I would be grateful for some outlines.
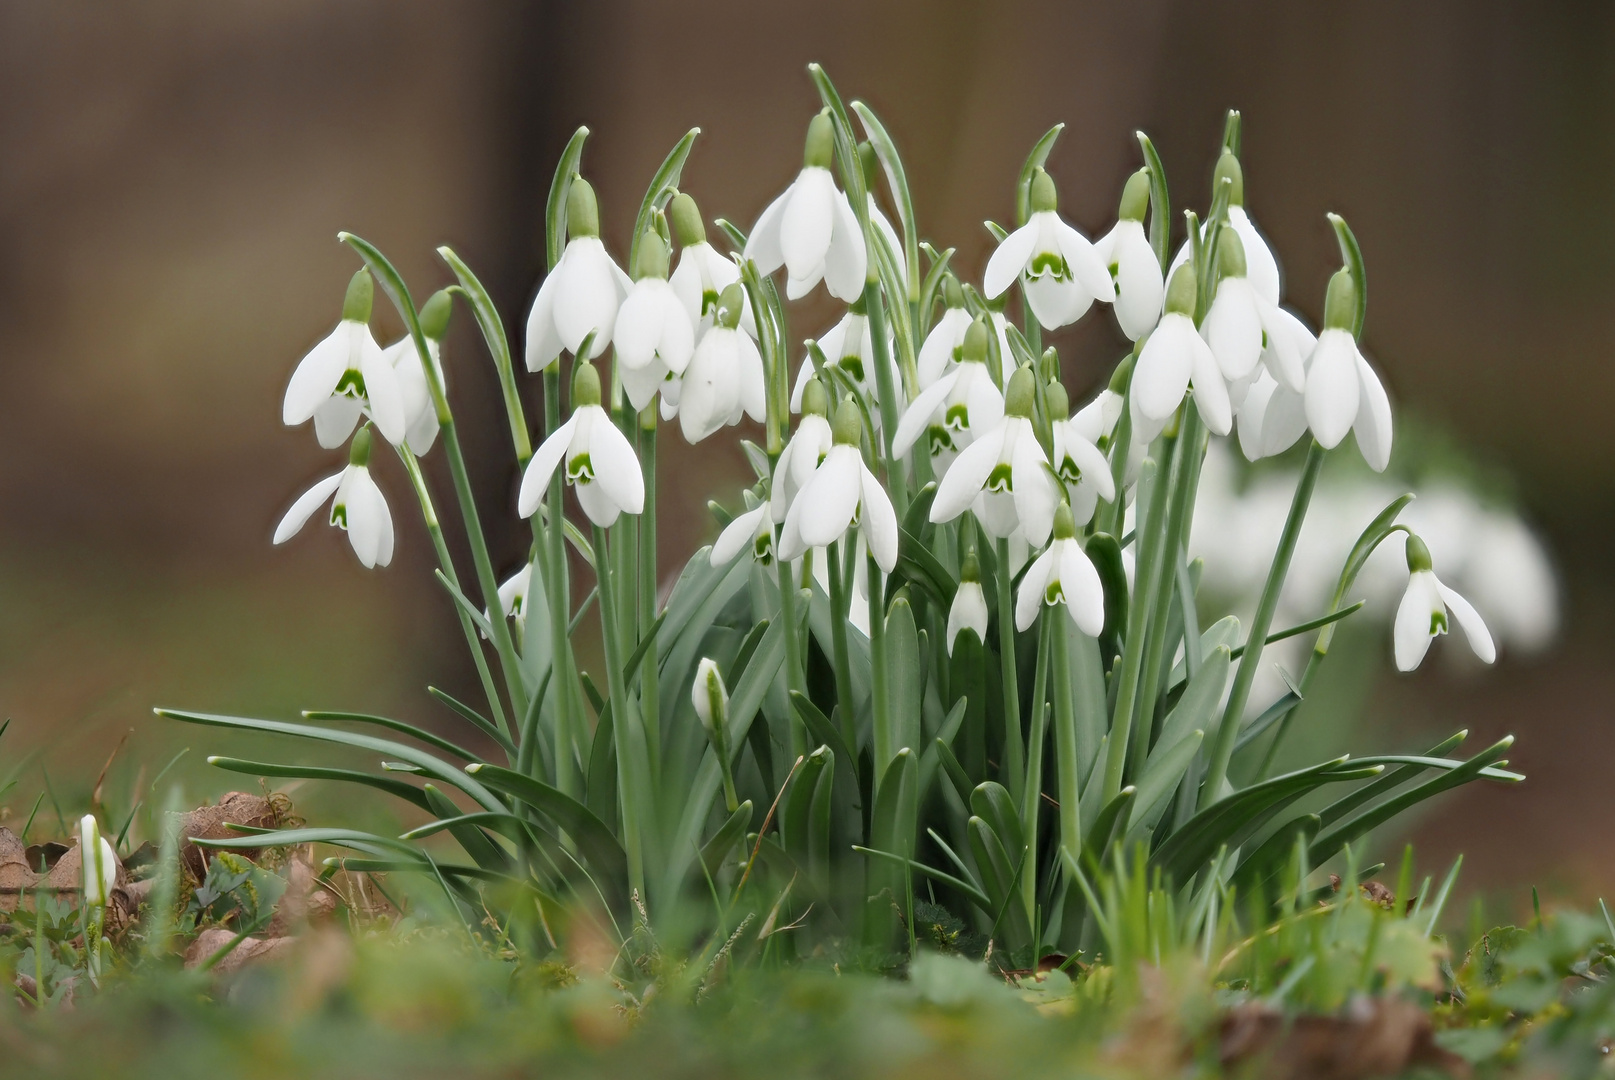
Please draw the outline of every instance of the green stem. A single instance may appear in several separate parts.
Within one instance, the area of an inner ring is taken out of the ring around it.
[[[1061,847],[1074,861],[1081,852],[1081,830],[1078,747],[1075,717],[1075,693],[1070,666],[1070,650],[1067,635],[1071,632],[1064,619],[1055,617],[1050,649],[1053,660],[1054,735]]]
[[[631,707],[625,687],[617,617],[619,600],[610,563],[607,531],[596,524],[592,532],[597,569],[597,582],[609,702],[613,715],[613,732],[618,761],[618,782],[624,846],[628,859],[630,886],[646,903],[644,857],[642,829],[649,822],[654,806],[643,729],[637,711]]]
[[[570,593],[564,542],[563,472],[558,468],[551,479],[547,498],[548,524],[543,536],[545,555],[543,560],[547,602],[549,607],[552,673],[550,689],[556,706],[556,745],[554,754],[557,789],[575,798],[583,796],[584,786],[578,763],[583,741],[581,737],[582,713],[574,696],[575,684],[568,632],[570,617]],[[561,386],[560,363],[558,359],[542,372],[546,438],[561,427]]]
[[[1130,389],[1123,401],[1123,407],[1112,434],[1112,475],[1116,498],[1101,511],[1105,522],[1103,530],[1119,540],[1122,534],[1125,516],[1126,496],[1126,479],[1132,442],[1130,396]]]
[[[1283,584],[1327,450],[1314,440],[1309,449],[1304,469],[1296,487],[1291,506],[1247,639],[1246,651],[1241,658],[1229,699],[1216,734],[1199,805],[1203,808],[1216,801],[1227,774],[1236,738]]]
[[[460,589],[460,583],[418,460],[406,444],[395,448],[418,498],[427,530],[444,576],[456,589]],[[478,632],[470,616],[458,603],[453,603],[480,678],[486,698],[499,728],[508,732],[509,727],[498,691],[481,645]]]
[[[884,593],[881,570],[872,555],[866,555],[866,570],[868,582],[868,609],[871,670],[871,710],[876,778],[883,777],[887,765],[897,753],[899,738],[893,723],[888,693],[889,674],[887,669],[885,647],[885,609],[883,601]]]
[[[829,544],[826,550],[830,606],[830,623],[832,643],[832,656],[843,737],[849,747],[856,746],[856,732],[850,664],[846,634],[850,602],[850,582],[843,581],[842,562],[839,556],[840,541]]]
[[[780,616],[783,623],[785,658],[785,684],[787,691],[805,692],[806,688],[800,643],[798,639],[798,617],[796,613],[797,589],[792,569],[787,561],[775,558],[780,594]],[[809,749],[808,737],[805,725],[793,707],[790,711],[790,724],[793,758],[806,754]]]
[[[639,520],[638,637],[642,639],[648,634],[656,616],[658,580],[656,533],[657,455],[658,435],[654,402],[640,417],[640,446],[645,494],[644,511]],[[647,649],[641,669],[641,698],[649,760],[653,773],[659,772],[660,752],[659,673],[656,648]]]
[[[1021,728],[1017,669],[1015,651],[1015,620],[1011,583],[1010,558],[1007,538],[997,540],[997,567],[994,575],[999,619],[998,644],[1000,659],[1004,717],[1004,747],[1002,771],[1012,798],[1019,799],[1025,770],[1025,754]]]
[[[1021,803],[1022,826],[1025,843],[1021,856],[1024,869],[1020,876],[1022,899],[1029,925],[1037,926],[1036,900],[1038,876],[1032,869],[1036,864],[1038,849],[1037,825],[1042,795],[1043,751],[1047,724],[1048,668],[1054,624],[1066,617],[1059,607],[1045,609],[1040,615],[1026,766]]]
[[[880,287],[876,281],[866,281],[863,298],[870,329],[881,420],[880,445],[886,468],[887,485],[896,513],[900,520],[906,512],[908,504],[907,486],[901,463],[892,454],[892,441],[899,419],[897,388],[892,377],[892,361],[890,356],[885,313]]]

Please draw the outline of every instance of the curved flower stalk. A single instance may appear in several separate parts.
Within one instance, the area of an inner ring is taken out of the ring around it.
[[[1225,436],[1232,427],[1232,413],[1226,385],[1212,350],[1198,332],[1193,321],[1197,277],[1192,266],[1185,264],[1173,273],[1160,323],[1145,343],[1134,370],[1131,385],[1131,406],[1134,434],[1143,442],[1153,441],[1182,404],[1190,385],[1194,387],[1196,404],[1210,431]]]
[[[721,254],[708,242],[704,223],[695,200],[685,192],[679,192],[670,202],[668,211],[673,233],[680,246],[679,258],[668,282],[684,308],[694,330],[694,337],[697,342],[713,324],[721,295],[728,287],[741,281],[741,272],[733,261]],[[748,302],[742,306],[740,328],[755,340],[757,331],[751,306]]]
[[[1034,375],[1028,366],[1015,372],[1005,396],[1005,415],[999,425],[981,434],[959,455],[940,482],[928,517],[934,523],[949,522],[971,507],[989,536],[1006,539],[1019,529],[1032,547],[1041,547],[1049,535],[1059,495],[1058,484],[1031,425],[1035,391]]]
[[[842,539],[854,524],[867,543],[870,554],[882,570],[889,574],[896,566],[898,547],[898,524],[892,504],[878,480],[864,462],[861,449],[862,421],[858,407],[848,398],[839,405],[834,424],[834,444],[810,480],[792,502],[783,525],[779,554],[782,559],[795,560],[811,548],[826,547]]]
[[[1065,486],[1069,502],[1068,510],[1078,525],[1086,525],[1092,518],[1100,500],[1113,502],[1117,493],[1109,462],[1104,454],[1086,434],[1090,424],[1068,416],[1069,400],[1063,386],[1057,382],[1049,384],[1046,392],[1052,432],[1053,468]]]
[[[1096,298],[1109,303],[1115,299],[1115,287],[1107,267],[1091,242],[1057,215],[1057,195],[1053,180],[1041,167],[1034,171],[1030,195],[1031,215],[1026,224],[1002,240],[989,260],[983,280],[985,297],[992,300],[1004,293],[1015,280],[1021,279],[1028,304],[1045,331],[1077,322]]]
[[[594,334],[587,361],[600,355],[611,342],[619,308],[632,284],[606,251],[600,237],[598,204],[592,186],[579,175],[569,185],[567,197],[568,242],[558,263],[543,282],[531,308],[526,325],[526,365],[529,372],[538,372],[557,359],[562,351],[575,352]]]
[[[426,371],[411,337],[407,335],[384,350],[384,355],[396,373],[406,420],[406,444],[417,457],[425,456],[435,443],[440,431],[440,421],[431,394]],[[441,360],[441,347],[452,311],[452,298],[446,290],[439,290],[421,307],[419,318],[428,353],[439,384],[447,391],[446,380]]]
[[[1271,249],[1248,215],[1244,205],[1243,177],[1242,168],[1236,155],[1225,150],[1214,172],[1213,191],[1225,179],[1230,181],[1226,226],[1237,235],[1245,252],[1247,267],[1246,275],[1257,295],[1272,305],[1280,304],[1282,275]],[[1190,246],[1186,241],[1177,252],[1168,268],[1168,276],[1190,260]],[[1206,236],[1210,223],[1201,224],[1202,239]]]
[[[1098,637],[1104,627],[1104,593],[1099,575],[1076,536],[1076,526],[1069,507],[1064,504],[1055,512],[1052,543],[1031,565],[1023,576],[1017,597],[1015,617],[1017,629],[1024,632],[1035,622],[1041,608],[1063,606],[1076,627],[1090,637]]]
[[[950,273],[944,279],[942,287],[946,308],[921,345],[917,361],[918,387],[923,391],[948,372],[960,361],[966,335],[975,319],[966,305],[963,291]],[[995,310],[988,313],[999,344],[1000,357],[1013,356],[1008,336],[1008,321],[1001,312]]]
[[[860,297],[833,327],[824,333],[816,342],[829,366],[844,374],[865,398],[872,402],[879,402],[878,379],[875,365],[881,361],[874,346],[869,320]],[[804,359],[797,375],[789,405],[792,411],[801,411],[803,390],[816,373],[811,359]],[[891,356],[891,340],[888,334],[886,355]],[[879,413],[877,409],[872,415],[878,421]]]
[[[850,304],[863,294],[867,264],[867,254],[860,224],[845,194],[836,188],[830,169],[834,152],[833,126],[827,111],[822,111],[810,123],[805,144],[803,168],[787,190],[765,209],[748,238],[744,255],[756,263],[759,273],[771,274],[783,264],[787,271],[787,298],[795,300],[807,295],[822,279],[831,295]]]
[[[775,522],[783,522],[795,497],[808,483],[833,446],[833,432],[828,416],[829,397],[823,384],[816,378],[808,380],[802,395],[802,417],[795,432],[775,464],[770,496],[771,514]]]
[[[1326,301],[1325,325],[1309,360],[1305,388],[1305,417],[1316,441],[1328,450],[1341,443],[1348,431],[1353,431],[1364,460],[1374,471],[1383,471],[1389,463],[1392,443],[1392,416],[1388,396],[1374,371],[1360,352],[1351,328],[1357,303],[1356,287],[1348,270],[1342,269],[1331,278]]]
[[[1225,378],[1241,399],[1260,362],[1265,363],[1267,373],[1283,387],[1300,393],[1305,386],[1304,355],[1299,348],[1301,341],[1288,321],[1294,319],[1260,294],[1248,278],[1244,246],[1234,230],[1225,228],[1218,235],[1218,281],[1216,294],[1200,328]]]
[[[902,416],[893,439],[892,452],[897,457],[906,456],[923,434],[927,438],[929,455],[938,462],[938,472],[945,473],[957,454],[979,437],[978,433],[996,428],[1004,417],[1004,400],[990,374],[986,357],[988,336],[985,320],[978,318],[971,325],[965,336],[958,363],[953,370],[939,377],[917,396]]]
[[[968,629],[975,633],[978,642],[986,642],[990,616],[986,598],[980,580],[980,566],[975,551],[971,548],[961,566],[960,579],[949,611],[946,632],[946,643],[949,656],[953,655],[956,641],[960,633]]]
[[[1485,622],[1468,600],[1440,581],[1434,571],[1429,549],[1418,536],[1409,533],[1406,545],[1406,557],[1409,574],[1407,588],[1397,610],[1393,631],[1395,660],[1399,671],[1408,672],[1417,668],[1435,637],[1447,632],[1449,612],[1457,621],[1476,656],[1484,663],[1491,664],[1497,659],[1495,645]]]
[[[299,497],[277,526],[272,542],[277,545],[295,536],[318,508],[331,498],[329,523],[344,530],[355,553],[366,568],[385,567],[391,562],[394,548],[394,527],[386,500],[368,470],[372,439],[368,425],[355,435],[350,447],[349,464],[344,470],[320,481]]]
[[[760,423],[766,416],[766,389],[762,358],[751,338],[738,328],[743,310],[748,306],[743,286],[735,282],[725,289],[716,312],[716,320],[697,345],[675,391],[670,384],[663,390],[663,416],[668,419],[676,415],[687,443],[696,444],[723,427],[738,424],[745,414]]]
[[[668,378],[683,376],[695,347],[695,329],[687,309],[667,279],[668,255],[666,244],[653,228],[643,235],[638,252],[637,278],[619,309],[613,333],[620,376],[627,396],[636,412],[645,409]]]
[[[407,423],[403,396],[395,370],[374,339],[369,328],[374,286],[369,270],[360,269],[350,281],[337,327],[305,356],[292,375],[283,401],[283,423],[295,427],[313,418],[317,438],[323,448],[331,449],[344,444],[362,414],[369,413],[379,431],[395,446],[405,441]]]
[[[580,506],[595,525],[609,529],[623,512],[636,515],[643,510],[645,490],[639,462],[630,444],[601,406],[600,379],[592,364],[579,362],[573,378],[573,415],[537,448],[523,476],[518,498],[518,512],[524,517],[531,517],[544,499],[553,473],[564,464],[564,481],[574,486]]]
[[[1149,205],[1149,170],[1141,169],[1129,178],[1124,188],[1116,223],[1106,235],[1094,243],[1095,251],[1108,269],[1115,285],[1114,310],[1118,324],[1129,339],[1136,341],[1150,332],[1160,319],[1165,289],[1160,265],[1142,225]]]

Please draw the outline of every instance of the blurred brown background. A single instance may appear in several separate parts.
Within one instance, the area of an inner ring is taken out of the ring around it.
[[[422,683],[471,692],[475,683],[396,464],[378,470],[401,525],[398,560],[385,572],[365,573],[335,531],[315,526],[281,549],[267,543],[275,520],[305,484],[341,462],[279,421],[280,395],[296,359],[334,323],[354,258],[334,237],[349,228],[388,251],[420,296],[447,280],[432,248],[449,242],[484,276],[517,337],[542,266],[542,205],[557,152],[579,122],[593,129],[583,164],[600,193],[608,243],[620,252],[648,177],[680,133],[703,127],[684,180],[706,213],[748,225],[798,168],[803,126],[817,104],[803,66],[821,60],[847,96],[868,99],[904,150],[922,228],[976,278],[989,248],[982,218],[1009,219],[1012,179],[1030,143],[1056,120],[1069,125],[1051,161],[1066,215],[1094,236],[1108,225],[1143,127],[1162,151],[1178,207],[1201,205],[1226,107],[1243,109],[1248,204],[1282,258],[1291,301],[1315,321],[1336,254],[1324,211],[1346,214],[1364,245],[1373,296],[1366,340],[1402,411],[1442,422],[1515,483],[1518,499],[1549,538],[1565,575],[1567,627],[1555,654],[1462,680],[1436,666],[1373,690],[1374,708],[1430,726],[1517,733],[1526,786],[1450,797],[1414,833],[1431,864],[1464,850],[1472,887],[1539,884],[1581,896],[1615,887],[1615,812],[1610,541],[1615,506],[1614,371],[1615,209],[1615,9],[1606,4],[1443,2],[1422,4],[865,2],[319,3],[282,3],[0,4],[0,304],[5,452],[0,460],[0,708],[17,722],[0,747],[0,780],[30,752],[25,789],[49,768],[63,802],[85,795],[98,763],[133,728],[117,772],[126,788],[182,745],[196,747],[182,773],[194,795],[231,786],[198,762],[227,738],[154,720],[153,703],[284,716],[301,707],[355,708],[436,722]],[[469,454],[502,562],[518,559],[511,461],[490,365],[462,314],[446,354]],[[674,435],[663,441],[664,570],[678,564],[710,528],[701,506],[748,474],[733,441],[717,439],[694,454]],[[1121,350],[1105,318],[1057,337],[1073,386],[1088,387]],[[792,329],[815,334],[833,315],[825,305],[795,312]],[[399,335],[389,311],[376,320],[383,344]]]

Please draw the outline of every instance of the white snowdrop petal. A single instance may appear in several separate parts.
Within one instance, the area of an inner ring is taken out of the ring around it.
[[[1357,349],[1351,336],[1347,331],[1331,329],[1321,335],[1313,352],[1305,390],[1305,411],[1309,426],[1318,442],[1330,450],[1342,441],[1356,419],[1360,396],[1360,379],[1356,364]]]
[[[1356,359],[1360,386],[1360,401],[1354,428],[1359,449],[1370,468],[1377,472],[1383,472],[1388,465],[1392,446],[1392,414],[1388,397],[1378,376],[1359,352]]]
[[[1101,451],[1091,443],[1066,427],[1067,435],[1064,448],[1080,471],[1083,482],[1094,485],[1100,497],[1107,501],[1113,501],[1115,494],[1114,479],[1110,471],[1109,462]]]
[[[722,532],[712,547],[710,555],[711,566],[718,567],[725,565],[750,548],[763,519],[770,509],[765,502],[754,509],[735,517]]]
[[[314,512],[334,494],[343,479],[343,471],[319,481],[299,497],[277,525],[272,543],[278,545],[296,535]]]
[[[1274,305],[1279,304],[1281,288],[1281,276],[1277,262],[1269,246],[1242,206],[1230,206],[1228,212],[1228,221],[1241,241],[1246,255],[1247,277],[1258,295]]]
[[[636,515],[642,512],[645,492],[641,465],[625,436],[603,413],[591,424],[590,453],[596,484],[621,510]]]
[[[365,568],[373,568],[378,564],[381,546],[382,520],[387,512],[378,490],[365,467],[350,467],[352,475],[345,497],[347,533],[351,546]]]
[[[1071,617],[1080,631],[1090,637],[1098,637],[1103,630],[1104,620],[1104,603],[1103,586],[1095,568],[1077,540],[1065,541],[1060,559],[1060,576],[1062,588]]]
[[[589,333],[595,333],[587,359],[598,357],[610,344],[620,300],[618,271],[598,237],[579,237],[569,242],[561,262],[554,273],[560,277],[554,300],[554,318],[556,329],[566,349],[575,353]]]
[[[969,311],[964,308],[948,308],[932,328],[922,345],[917,358],[917,373],[921,388],[927,387],[942,376],[953,359],[953,351],[959,347],[972,321]]]
[[[1023,226],[1008,235],[996,248],[989,260],[983,277],[983,293],[989,299],[994,299],[1003,293],[1021,274],[1030,260],[1039,237],[1039,229],[1033,222]]]
[[[1056,217],[1054,232],[1060,252],[1065,260],[1074,280],[1092,297],[1108,303],[1115,299],[1115,285],[1104,262],[1099,256],[1090,240],[1072,226]]]
[[[753,340],[744,334],[737,332],[735,336],[736,356],[738,367],[737,376],[738,406],[756,422],[761,423],[766,419],[766,392],[765,377],[761,356]]]
[[[781,243],[781,226],[786,208],[790,203],[797,187],[794,182],[767,207],[757,221],[747,240],[744,252],[745,258],[754,261],[760,274],[773,274],[785,261]]]
[[[1057,497],[1054,481],[1045,467],[1046,460],[1027,423],[1023,420],[1013,448],[1012,467],[1012,490],[1016,513],[1027,540],[1035,547],[1044,544],[1052,527]]]
[[[953,656],[954,644],[959,634],[967,629],[972,630],[980,641],[985,641],[988,624],[988,613],[983,592],[978,582],[960,582],[949,610],[946,641],[949,656]]]
[[[842,537],[850,524],[858,506],[861,492],[861,457],[856,447],[838,446],[833,448],[793,505],[792,511],[801,510],[798,526],[802,541],[810,547],[826,546]]]
[[[1023,576],[1016,598],[1016,626],[1019,631],[1025,631],[1032,626],[1045,601],[1045,588],[1050,578],[1057,568],[1052,547],[1039,556]]]
[[[402,394],[396,371],[371,340],[361,355],[361,373],[364,379],[369,411],[376,428],[388,442],[396,446],[402,444],[407,434],[407,425]]]
[[[288,384],[283,404],[283,422],[290,426],[301,424],[311,418],[322,403],[330,398],[348,367],[349,359],[350,325],[345,319],[331,333],[312,348],[299,363]]]
[[[1262,427],[1262,450],[1265,457],[1276,456],[1295,444],[1307,432],[1307,424],[1304,394],[1280,386],[1273,392]]]
[[[1475,655],[1485,663],[1490,664],[1496,661],[1496,649],[1491,633],[1479,613],[1468,600],[1436,578],[1434,584],[1442,601],[1460,626]]]
[[[1131,387],[1134,415],[1162,421],[1171,416],[1181,403],[1193,372],[1192,339],[1199,340],[1192,323],[1185,315],[1171,313],[1163,317],[1154,333],[1147,339],[1135,367]]]
[[[1111,234],[1114,238],[1111,258],[1117,266],[1117,293],[1115,308],[1118,323],[1127,337],[1134,342],[1150,331],[1159,320],[1164,299],[1164,287],[1159,264],[1139,222],[1119,222]]]
[[[868,255],[862,230],[845,194],[837,191],[833,201],[834,222],[830,245],[825,255],[823,275],[826,286],[831,295],[851,304],[862,295],[866,279]],[[897,249],[901,261],[901,245]]]
[[[363,404],[359,399],[346,395],[327,397],[316,409],[313,415],[316,438],[321,448],[334,449],[343,445],[352,433],[363,411]]]
[[[554,323],[554,302],[559,282],[557,271],[550,272],[544,280],[530,310],[526,326],[525,362],[528,372],[538,372],[559,356],[564,346]]]
[[[972,505],[999,460],[1008,423],[994,428],[962,451],[939,482],[929,515],[930,522],[939,523],[953,520]]]
[[[898,524],[893,506],[879,481],[859,459],[861,478],[860,490],[861,498],[860,531],[866,541],[870,553],[883,571],[890,574],[895,568],[899,546]]]
[[[834,231],[836,190],[829,172],[825,168],[811,166],[803,168],[795,183],[780,224],[780,245],[790,277],[794,279],[822,276],[825,261]]]
[[[1231,381],[1245,378],[1254,370],[1261,356],[1263,344],[1263,328],[1254,293],[1248,282],[1241,278],[1229,278],[1222,281],[1203,326],[1204,335],[1225,378]]]
[[[574,487],[579,504],[592,523],[602,528],[610,528],[619,518],[622,509],[616,501],[604,491],[598,482],[592,483],[578,483]]]
[[[1414,670],[1422,660],[1431,643],[1432,592],[1426,585],[1424,577],[1434,577],[1427,572],[1416,572],[1411,575],[1397,611],[1393,627],[1393,649],[1397,668],[1405,673]]]
[[[530,460],[524,473],[518,496],[518,512],[523,517],[532,517],[547,494],[551,478],[567,452],[578,423],[578,412],[572,416],[541,443]]]
[[[919,394],[905,411],[899,422],[893,437],[892,452],[895,457],[906,456],[921,436],[925,434],[936,414],[959,379],[958,370],[940,378]]]
[[[1232,428],[1232,410],[1227,387],[1223,380],[1221,371],[1209,346],[1196,335],[1190,344],[1192,375],[1196,405],[1209,430],[1216,435],[1227,435]]]
[[[665,310],[655,286],[666,284],[647,278],[637,284],[618,310],[613,336],[617,349],[618,360],[623,367],[638,369],[646,367],[654,358],[662,337]]]

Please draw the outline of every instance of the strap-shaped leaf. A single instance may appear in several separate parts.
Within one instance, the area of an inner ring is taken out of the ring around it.
[[[826,767],[834,761],[834,752],[825,744],[806,755],[791,782],[791,787],[786,796],[781,819],[781,832],[786,849],[800,862],[807,861],[812,804],[817,784]]]
[[[945,766],[943,754],[952,762],[952,769],[958,769],[960,777],[964,775],[950,747],[963,722],[967,710],[968,700],[961,695],[945,718],[932,743],[920,756],[918,800],[923,803],[928,796],[939,766]],[[960,799],[968,805],[969,782],[966,777]]]
[[[377,715],[339,711],[317,710],[305,710],[302,714],[306,719],[318,721],[342,721],[371,724],[406,734],[466,761],[479,761],[480,756],[446,739],[408,723]]]
[[[689,130],[675,145],[664,160],[651,181],[636,217],[631,243],[628,265],[631,274],[637,272],[639,247],[644,233],[650,226],[652,214],[663,209],[676,192],[681,179],[682,170],[700,130],[697,126]]]
[[[1189,731],[1196,729],[1207,730],[1225,689],[1231,665],[1231,651],[1225,646],[1217,646],[1205,658],[1197,674],[1189,682],[1178,702],[1164,721],[1155,748],[1151,751],[1150,762],[1183,739]]]
[[[1198,728],[1184,733],[1172,745],[1161,745],[1151,754],[1138,782],[1136,800],[1130,817],[1139,827],[1151,824],[1152,814],[1176,788],[1191,764],[1203,741],[1204,731]]]
[[[742,802],[701,850],[701,860],[709,874],[716,874],[728,854],[745,836],[753,817],[753,803],[749,800]]]
[[[1006,851],[1019,852],[1023,850],[1025,841],[1021,820],[1010,794],[1006,788],[992,780],[977,785],[971,795],[970,806],[974,814],[987,822],[1002,843]]]
[[[1025,225],[1029,217],[1029,198],[1030,188],[1035,170],[1045,165],[1050,152],[1064,127],[1064,123],[1058,123],[1041,136],[1033,146],[1021,169],[1016,188],[1016,227]]]
[[[857,114],[882,166],[902,225],[905,261],[908,270],[906,299],[911,303],[918,302],[921,296],[918,263],[918,239],[913,202],[904,167],[894,142],[882,123],[864,102],[855,100],[850,106]]]
[[[224,756],[211,756],[206,759],[209,765],[228,771],[254,776],[336,781],[354,783],[380,790],[429,811],[430,807],[421,789],[397,779],[341,768],[290,765],[254,761]]]
[[[853,851],[899,864],[957,891],[973,903],[988,916],[996,916],[1001,905],[996,904],[979,888],[967,881],[918,861],[893,853],[854,844]]]
[[[1151,246],[1164,272],[1169,267],[1170,200],[1164,166],[1154,145],[1143,131],[1136,133],[1150,176],[1151,220],[1149,234]]]
[[[1101,809],[1085,836],[1083,848],[1083,859],[1096,870],[1100,867],[1112,841],[1117,822],[1125,820],[1125,816],[1131,808],[1137,789],[1130,785],[1123,789]]]
[[[434,785],[426,784],[423,790],[432,811],[441,821],[425,827],[433,832],[445,827],[477,865],[494,871],[506,872],[514,865],[508,854],[483,831],[478,821],[466,821],[466,815]],[[416,829],[402,838],[410,839],[429,834]],[[489,813],[485,811],[472,817],[480,818]],[[519,843],[524,837],[519,835],[514,837]]]
[[[466,769],[495,790],[506,793],[548,819],[573,838],[580,852],[593,868],[617,881],[626,880],[626,856],[621,845],[611,831],[592,810],[572,797],[537,779],[495,765],[477,764]]]
[[[580,126],[570,138],[559,159],[553,177],[546,208],[546,253],[549,270],[553,271],[560,261],[567,239],[566,204],[571,182],[578,170],[584,143],[589,133],[587,126]]]

